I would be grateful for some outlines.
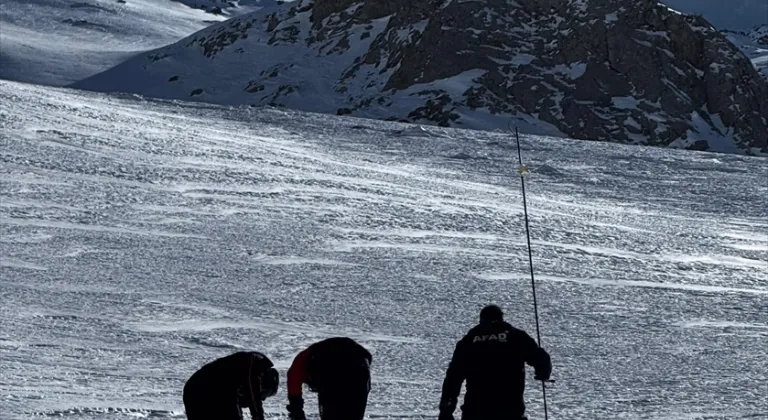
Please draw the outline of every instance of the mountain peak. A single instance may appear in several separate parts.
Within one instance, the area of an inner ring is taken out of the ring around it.
[[[97,90],[117,90],[163,97],[210,101],[219,103],[282,106],[301,110],[483,129],[507,128],[511,119],[525,131],[583,139],[662,145],[728,152],[768,153],[768,85],[744,54],[700,16],[685,16],[651,0],[536,0],[464,2],[450,0],[372,1],[338,0],[299,0],[236,18],[200,32],[176,44],[135,59],[112,70],[82,82],[77,86]]]

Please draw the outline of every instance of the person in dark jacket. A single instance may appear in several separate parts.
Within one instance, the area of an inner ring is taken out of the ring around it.
[[[262,401],[276,394],[279,383],[279,375],[268,357],[258,352],[238,352],[205,364],[189,378],[184,387],[183,399],[188,420],[242,420],[242,408],[248,408],[253,420],[264,420]]]
[[[372,356],[368,350],[350,338],[342,337],[334,337],[313,344],[296,356],[288,372],[288,394],[289,404],[287,408],[291,420],[305,420],[304,405],[302,394],[302,384],[307,384],[312,392],[317,392],[321,420],[362,420],[366,410],[368,395],[370,391],[370,368],[372,361]]]
[[[535,368],[535,380],[549,380],[552,368],[549,354],[541,348],[527,333],[504,322],[502,309],[495,305],[489,305],[482,309],[480,316],[480,323],[469,331],[457,344],[443,383],[439,420],[453,420],[453,415],[463,382],[466,381],[466,390],[462,412],[462,420],[487,420],[492,419],[521,420],[525,419],[524,391],[525,381],[525,363]]]

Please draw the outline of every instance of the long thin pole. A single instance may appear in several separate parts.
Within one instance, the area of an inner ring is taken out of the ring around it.
[[[521,181],[521,186],[524,208],[524,214],[526,233],[532,289],[534,308],[536,327],[537,341],[540,348],[541,346],[541,337],[539,323],[538,309],[536,289],[533,262],[528,213],[527,208],[527,204],[524,174],[527,171],[523,164],[519,136],[518,130],[516,126],[515,131],[519,163],[519,170]],[[546,383],[542,379],[542,384],[543,400],[545,420],[548,420],[548,413],[546,391]]]

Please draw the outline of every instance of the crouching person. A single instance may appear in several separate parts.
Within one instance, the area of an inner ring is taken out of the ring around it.
[[[242,409],[248,407],[253,420],[263,420],[264,416],[262,403],[266,398],[276,394],[279,383],[279,374],[274,368],[271,360],[260,352],[239,352],[213,361],[205,365],[192,375],[184,386],[183,399],[188,420],[242,420]]]

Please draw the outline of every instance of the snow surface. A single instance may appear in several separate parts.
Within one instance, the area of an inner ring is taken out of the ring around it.
[[[173,0],[127,0],[121,3],[115,0],[3,0],[0,10],[0,78],[10,80],[56,85],[66,85],[106,70],[141,52],[158,48],[175,42],[214,23],[222,21],[235,12],[245,12],[258,10],[255,0],[244,2],[252,7],[229,8],[229,15],[214,15]]]
[[[180,392],[186,379],[203,363],[243,348],[264,351],[275,361],[283,377],[292,358],[310,342],[333,335],[348,335],[362,341],[374,353],[374,378],[367,418],[435,418],[442,378],[456,340],[473,324],[481,306],[492,301],[503,305],[511,322],[532,332],[534,327],[515,148],[509,134],[434,128],[409,129],[407,125],[263,108],[238,108],[113,96],[0,81],[0,411],[4,420],[57,417],[80,419],[184,418]],[[548,392],[552,419],[755,419],[768,412],[767,308],[768,280],[768,159],[523,136],[523,157],[532,170],[527,182],[544,346],[552,353],[557,383]],[[542,418],[540,390],[531,382],[526,395],[532,420]],[[265,404],[269,418],[285,418],[283,389]],[[313,394],[306,410],[314,415]]]

